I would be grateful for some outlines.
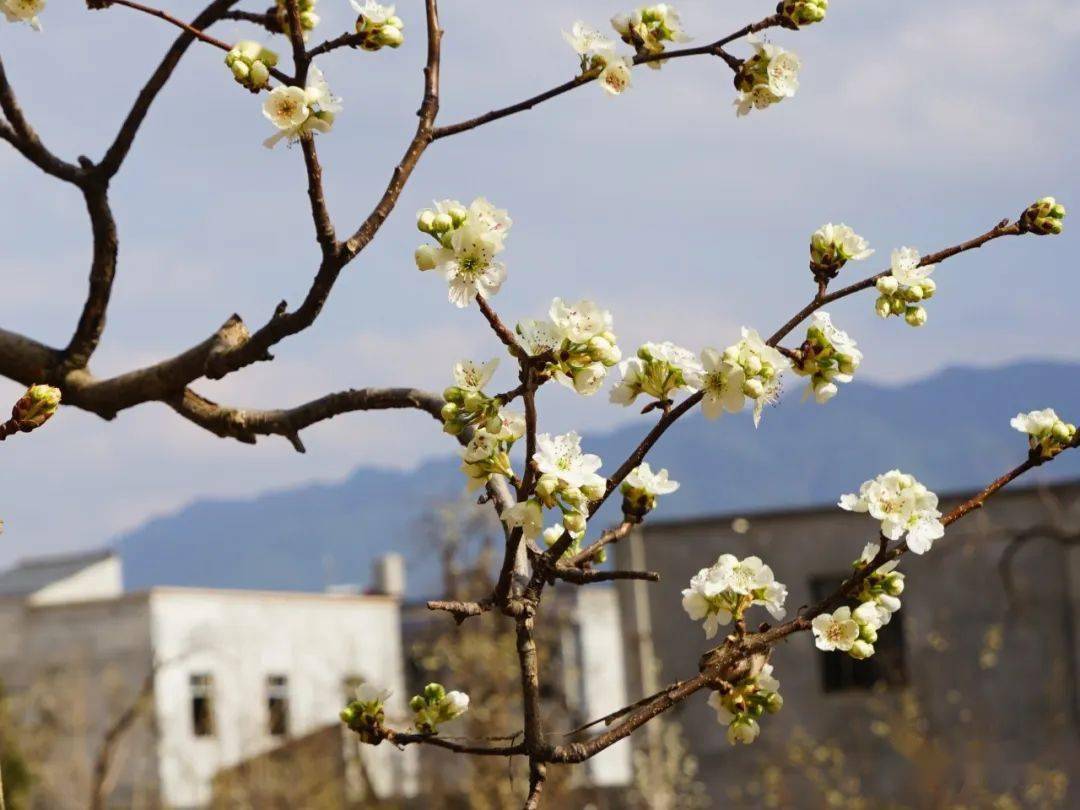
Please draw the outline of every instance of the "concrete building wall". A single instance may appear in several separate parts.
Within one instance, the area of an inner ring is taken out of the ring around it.
[[[387,711],[391,718],[406,715],[398,601],[390,598],[300,594],[158,589],[151,594],[152,638],[161,667],[155,687],[155,705],[161,740],[158,755],[164,797],[171,806],[182,808],[202,805],[210,800],[211,780],[217,771],[266,752],[284,741],[268,732],[267,677],[280,675],[288,678],[289,736],[301,736],[335,721],[346,700],[346,680],[357,677],[394,689]],[[385,796],[413,784],[414,755],[382,746],[365,751],[378,794]],[[194,736],[189,678],[193,674],[212,674],[216,728],[213,736]]]
[[[10,640],[4,645],[9,655],[0,655],[0,665],[20,722],[19,745],[25,757],[35,765],[35,807],[44,810],[70,810],[87,807],[90,798],[92,768],[107,730],[137,700],[153,665],[149,637],[149,614],[146,599],[137,595],[115,600],[43,606],[23,606],[17,651],[12,655]],[[155,806],[158,786],[154,756],[155,733],[150,712],[144,712],[122,738],[114,753],[109,785],[112,798],[119,807]]]
[[[957,524],[925,556],[906,555],[900,567],[908,576],[901,614],[907,686],[870,692],[854,689],[826,693],[823,688],[823,658],[807,633],[795,636],[775,649],[772,660],[786,702],[781,713],[763,718],[761,738],[751,747],[731,748],[701,693],[686,701],[677,712],[715,806],[756,807],[764,800],[762,772],[779,768],[781,806],[824,807],[822,794],[806,787],[806,766],[791,762],[791,744],[801,729],[815,743],[837,742],[847,758],[845,773],[858,778],[861,793],[880,800],[908,800],[916,806],[936,806],[946,791],[982,783],[994,791],[1015,789],[1030,777],[1032,765],[1060,770],[1071,777],[1074,802],[1080,757],[1077,664],[1080,580],[1080,549],[1039,537],[1023,544],[1013,558],[1011,595],[1004,589],[999,562],[1018,531],[1049,522],[1080,531],[1080,486],[1004,492],[981,511]],[[659,685],[696,674],[699,655],[711,647],[698,623],[691,623],[680,606],[681,592],[692,575],[724,553],[761,556],[789,588],[788,614],[815,601],[810,589],[813,576],[844,576],[876,528],[869,518],[829,508],[749,516],[749,530],[741,534],[732,529],[732,518],[652,524],[617,546],[618,566],[657,570],[662,578],[658,584],[620,583],[621,606],[630,647],[631,700]],[[762,609],[750,614],[750,625],[772,620]],[[656,659],[655,680],[650,680],[652,653]],[[743,788],[756,783],[756,794]]]

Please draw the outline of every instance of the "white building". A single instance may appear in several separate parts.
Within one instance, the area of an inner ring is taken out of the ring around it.
[[[38,768],[39,789],[49,810],[87,807],[96,758],[108,729],[132,706],[143,706],[112,754],[107,790],[111,806],[195,808],[210,802],[212,781],[216,773],[334,723],[354,683],[364,679],[394,690],[387,714],[405,714],[399,596],[240,591],[164,587],[124,594],[119,559],[107,553],[28,561],[0,575],[0,676],[32,731],[22,747],[31,749]],[[381,746],[363,748],[372,790],[382,796],[413,793],[415,753]]]

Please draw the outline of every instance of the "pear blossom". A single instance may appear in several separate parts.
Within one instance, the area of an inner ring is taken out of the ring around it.
[[[506,266],[495,258],[502,250],[512,221],[504,210],[497,209],[484,198],[478,198],[467,208],[455,200],[438,201],[434,210],[428,209],[418,214],[418,228],[438,240],[438,246],[422,246],[417,252],[417,266],[422,270],[434,269],[447,279],[449,300],[460,308],[466,307],[477,296],[487,298],[497,293],[506,277]]]
[[[1064,422],[1053,409],[1047,409],[1019,414],[1010,421],[1010,425],[1019,431],[1029,436],[1029,448],[1043,458],[1051,458],[1076,440],[1077,430],[1076,425]]]
[[[842,606],[830,614],[824,613],[817,616],[812,620],[812,630],[817,648],[824,651],[849,651],[859,636],[859,625],[852,617],[852,610],[846,606]]]
[[[562,37],[580,57],[590,57],[605,52],[610,52],[614,50],[615,44],[613,40],[605,36],[579,19],[573,23],[570,32],[562,31]]]
[[[34,31],[41,31],[42,27],[37,15],[43,11],[46,4],[45,0],[0,0],[0,10],[9,22],[15,23],[20,22],[27,23]]]
[[[715,710],[717,722],[727,727],[727,739],[731,745],[752,743],[760,733],[760,726],[755,718],[779,711],[783,704],[783,700],[779,693],[780,683],[773,675],[773,667],[766,662],[757,674],[751,674],[733,684],[725,692],[713,691],[706,702]]]
[[[902,286],[916,286],[931,275],[936,266],[935,264],[921,265],[921,255],[917,249],[909,247],[902,247],[892,251],[890,265],[892,275]]]
[[[585,343],[594,337],[611,330],[613,323],[611,313],[602,309],[591,301],[583,300],[568,305],[560,298],[556,297],[552,302],[549,313],[552,322],[561,329],[564,336],[573,343]]]
[[[467,489],[471,492],[485,485],[492,475],[503,475],[508,476],[512,474],[509,458],[504,442],[499,436],[482,428],[475,431],[467,444],[460,452],[462,463],[460,468],[467,477]]]
[[[481,364],[466,359],[460,361],[453,367],[453,375],[456,385],[464,391],[481,391],[491,379],[500,361],[496,358]]]
[[[440,683],[429,683],[421,693],[410,699],[409,706],[414,713],[414,724],[419,733],[432,734],[437,733],[439,724],[458,718],[470,708],[470,698],[466,693],[458,691],[447,692]]]
[[[361,683],[356,688],[353,700],[340,712],[340,718],[349,728],[357,733],[362,741],[371,744],[378,744],[382,738],[382,725],[385,719],[384,703],[393,693],[387,689],[381,689],[369,683]]]
[[[565,434],[553,437],[546,432],[537,436],[537,450],[532,458],[540,474],[550,474],[566,487],[579,488],[588,483],[592,483],[602,462],[598,455],[582,453],[578,432],[572,431]]]
[[[642,7],[630,13],[614,15],[611,20],[612,27],[619,33],[621,40],[633,47],[639,56],[649,56],[663,53],[665,47],[664,42],[686,42],[691,38],[685,33],[678,13],[671,4],[662,3]],[[660,69],[661,60],[654,60],[647,63],[654,69]]]
[[[610,401],[626,406],[632,404],[639,394],[645,394],[662,402],[669,400],[672,395],[681,390],[695,391],[700,384],[704,369],[692,352],[669,341],[659,343],[645,343],[638,349],[637,357],[621,362],[619,366],[623,379],[610,391]]]
[[[370,683],[365,682],[358,685],[354,692],[354,697],[355,701],[363,704],[373,704],[382,703],[389,699],[393,693],[391,689],[382,689]]]
[[[538,501],[531,499],[510,505],[499,516],[509,529],[521,528],[524,537],[529,540],[539,537],[544,530],[542,508]]]
[[[271,91],[263,106],[263,114],[280,131],[264,141],[264,146],[271,149],[282,139],[297,140],[305,132],[317,132],[325,133],[331,130],[335,117],[342,107],[340,98],[333,96],[320,70],[314,66],[310,66],[306,88],[301,89],[293,86],[278,86]]]
[[[526,319],[518,323],[515,330],[518,335],[523,349],[532,357],[557,350],[560,346],[564,338],[564,333],[559,327],[549,321],[534,319]]]
[[[801,61],[796,54],[752,35],[747,40],[753,47],[756,53],[740,65],[736,74],[735,84],[740,93],[736,100],[737,115],[744,116],[753,108],[761,109],[796,95],[799,85],[798,75],[801,69]]]
[[[1039,235],[1057,235],[1063,231],[1063,222],[1066,212],[1066,208],[1052,197],[1044,197],[1027,207],[1021,215],[1019,221],[1021,226],[1025,231]]]
[[[632,79],[631,72],[633,61],[630,57],[619,55],[611,55],[601,54],[596,57],[602,67],[597,79],[602,89],[609,95],[618,96],[630,87]],[[659,64],[650,62],[650,65]]]
[[[865,259],[874,253],[864,238],[860,236],[850,227],[843,223],[836,225],[830,222],[824,225],[812,234],[810,242],[811,267],[816,273],[820,271],[826,278],[832,278],[847,261]]]
[[[863,357],[854,340],[844,331],[834,326],[828,312],[818,311],[813,314],[812,321],[798,361],[793,364],[793,369],[798,375],[811,377],[803,399],[813,395],[819,404],[825,403],[837,393],[836,383],[850,383]]]
[[[689,588],[683,590],[682,606],[693,621],[703,620],[706,638],[714,638],[720,626],[742,617],[746,609],[752,605],[763,605],[775,619],[781,619],[785,613],[784,604],[788,591],[784,584],[776,581],[771,568],[754,555],[741,560],[729,553],[720,556],[714,565],[702,569],[691,579]]]
[[[680,483],[670,479],[667,468],[654,473],[648,462],[642,462],[627,475],[620,488],[624,497],[623,513],[633,515],[642,515],[653,509],[658,496],[670,494],[678,490]]]
[[[944,527],[941,522],[937,496],[913,477],[898,470],[892,470],[860,485],[859,493],[842,495],[838,505],[848,511],[867,513],[881,522],[881,531],[888,540],[898,540],[906,531],[908,548],[918,555],[930,550],[934,540],[944,536]]]
[[[745,374],[741,366],[725,361],[722,354],[714,348],[705,347],[700,354],[702,369],[700,388],[703,394],[702,403],[702,410],[707,419],[716,419],[725,412],[736,413],[742,410],[745,402],[745,396],[742,389],[745,378]]]
[[[725,349],[721,359],[730,366],[738,366],[743,374],[742,393],[754,401],[754,422],[756,428],[759,424],[764,406],[779,400],[781,374],[791,366],[790,361],[781,352],[765,343],[756,330],[743,327],[741,341]],[[737,377],[728,372],[727,385],[720,376],[718,392],[726,410],[730,410],[734,403],[734,394],[729,393],[729,386]]]

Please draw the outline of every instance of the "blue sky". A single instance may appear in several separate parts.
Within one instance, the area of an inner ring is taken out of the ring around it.
[[[803,58],[802,86],[795,99],[736,121],[730,72],[715,59],[676,60],[659,72],[636,70],[633,90],[615,100],[588,86],[513,118],[434,144],[377,239],[347,270],[314,328],[276,347],[276,359],[197,390],[239,406],[280,408],[340,388],[393,384],[442,389],[456,358],[499,355],[474,307],[460,312],[447,303],[444,283],[412,266],[415,212],[434,198],[488,196],[516,220],[504,254],[510,277],[494,303],[507,320],[543,315],[552,296],[593,298],[612,310],[623,347],[666,338],[694,348],[731,343],[743,323],[769,332],[808,299],[807,238],[824,221],[847,221],[879,251],[844,277],[882,269],[891,248],[905,243],[929,252],[974,235],[1047,193],[1077,207],[1080,106],[1071,76],[1080,68],[1080,7],[1066,0],[877,3],[835,0],[824,24],[771,37]],[[200,341],[234,311],[260,325],[281,297],[295,303],[305,292],[317,261],[299,150],[261,148],[269,130],[256,99],[232,83],[219,51],[195,46],[153,109],[111,194],[121,238],[120,263],[107,332],[91,368],[103,377],[160,359]],[[67,408],[47,429],[4,446],[1,564],[21,555],[96,545],[149,517],[201,496],[241,496],[312,479],[334,479],[361,463],[406,467],[451,447],[428,418],[412,414],[353,414],[307,430],[303,457],[278,438],[249,447],[211,437],[154,403],[124,413],[112,423]],[[1010,239],[945,264],[925,329],[875,318],[869,294],[835,305],[833,318],[860,341],[864,378],[898,383],[953,364],[991,365],[1023,357],[1080,358],[1074,307],[1080,298],[1077,227],[1061,237]],[[45,33],[0,23],[0,52],[26,112],[49,146],[66,158],[101,155],[139,88],[176,31],[123,7],[88,13],[82,4],[52,2],[42,16]],[[81,198],[0,144],[0,221],[4,222],[0,324],[57,346],[69,338],[85,293],[90,241]],[[623,7],[609,2],[502,3],[459,0],[444,3],[443,124],[521,99],[572,76],[576,61],[558,33],[578,17],[599,26]],[[397,4],[406,25],[406,46],[373,54],[341,50],[318,63],[346,105],[332,133],[320,139],[329,202],[340,233],[354,229],[375,203],[414,126],[423,57],[422,2]],[[629,416],[599,396],[583,401],[560,389],[544,394],[543,428],[599,431]],[[768,14],[771,2],[679,2],[687,30],[702,43]],[[354,15],[347,0],[321,0],[317,41],[347,29]],[[229,41],[259,33],[240,23],[218,25],[212,33]],[[166,7],[190,18],[202,3],[174,2]],[[19,387],[0,381],[0,399],[14,400]]]

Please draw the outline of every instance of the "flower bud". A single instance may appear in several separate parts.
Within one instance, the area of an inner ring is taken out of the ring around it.
[[[503,426],[501,417],[497,413],[496,415],[489,417],[485,424],[485,428],[489,433],[496,434],[500,433]]]
[[[357,709],[355,705],[350,704],[341,711],[339,715],[341,721],[347,725],[351,725],[357,716]]]
[[[897,291],[899,283],[895,277],[891,275],[887,275],[878,279],[875,283],[876,288],[881,294],[886,296],[891,295]]]
[[[452,420],[456,417],[459,411],[459,406],[452,402],[446,402],[440,410],[440,415],[444,422]]]
[[[756,721],[750,718],[739,718],[729,725],[727,735],[729,742],[733,745],[740,743],[745,744],[750,744],[756,739],[759,733],[760,729]]]
[[[433,269],[438,265],[437,252],[436,247],[426,244],[418,247],[415,252],[414,257],[417,267],[421,271],[425,271]]]
[[[899,599],[888,594],[878,594],[875,600],[879,605],[887,610],[891,613],[897,612],[901,607],[901,603]]]
[[[403,30],[404,26],[404,22],[400,17],[396,16],[391,16],[386,21],[385,25],[393,27],[398,29]]]
[[[606,486],[602,481],[585,483],[580,489],[584,496],[589,500],[595,500],[603,496],[606,491]]]
[[[421,696],[417,695],[410,699],[409,704],[410,709],[414,712],[418,712],[422,710],[427,706],[424,700]]]
[[[453,227],[453,219],[448,213],[439,213],[434,215],[434,218],[432,222],[432,230],[436,232],[443,232],[449,230]]]
[[[924,299],[928,299],[932,297],[936,291],[937,287],[936,283],[932,279],[926,278],[921,281],[920,284],[921,291]]]
[[[913,303],[921,301],[923,297],[921,286],[916,285],[914,286],[906,287],[902,292],[904,300]]]
[[[455,419],[444,422],[443,431],[450,435],[459,435],[464,431],[465,425],[460,421]]]
[[[882,586],[886,594],[894,597],[898,597],[903,593],[905,585],[903,574],[896,572],[892,572],[882,581]]]
[[[764,387],[760,380],[754,379],[750,379],[745,381],[742,387],[742,390],[745,396],[755,399],[760,398],[764,393]]]
[[[877,641],[878,635],[877,630],[870,625],[865,624],[860,626],[859,634],[859,638],[865,641],[871,645]]]
[[[12,420],[20,431],[28,432],[42,425],[55,414],[61,399],[61,394],[60,390],[52,386],[41,384],[31,386],[15,404],[12,410]]]
[[[768,693],[765,704],[765,708],[768,713],[773,714],[779,712],[783,705],[783,697],[777,692]]]
[[[1065,213],[1065,207],[1057,202],[1053,197],[1044,197],[1031,205],[1021,214],[1020,223],[1025,230],[1038,235],[1056,235],[1062,232]]]
[[[756,354],[750,354],[747,359],[743,367],[749,376],[756,376],[762,369],[762,359]]]
[[[535,490],[538,496],[544,498],[548,498],[555,492],[559,484],[558,476],[548,473],[541,475],[536,484]]]
[[[850,656],[858,660],[863,660],[870,657],[874,654],[874,648],[871,643],[861,640],[856,640],[849,651]]]
[[[923,326],[927,320],[927,314],[925,309],[921,306],[913,306],[907,308],[905,314],[905,320],[910,326],[917,327]]]
[[[268,83],[270,75],[267,65],[261,61],[256,61],[251,66],[249,78],[249,86],[255,89],[260,89]]]
[[[435,218],[435,212],[429,209],[424,209],[418,214],[417,225],[418,229],[425,233],[431,233],[433,230],[433,225]]]
[[[481,410],[486,402],[486,398],[480,393],[476,391],[465,391],[463,399],[462,406],[466,411],[475,412]]]
[[[580,534],[585,532],[587,527],[587,520],[585,516],[576,512],[570,512],[563,515],[563,524],[567,531],[575,535]]]
[[[240,60],[236,60],[231,63],[230,68],[234,76],[239,83],[244,83],[248,77],[250,72],[250,69],[246,63]]]
[[[382,45],[397,48],[403,43],[404,39],[402,31],[398,28],[387,25],[383,25],[378,31],[376,37],[377,41]]]
[[[891,305],[890,301],[886,296],[882,295],[875,302],[875,310],[878,315],[883,318],[887,318],[891,313]]]

